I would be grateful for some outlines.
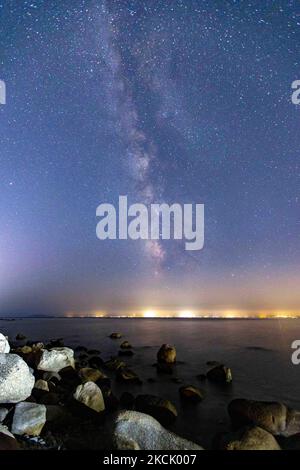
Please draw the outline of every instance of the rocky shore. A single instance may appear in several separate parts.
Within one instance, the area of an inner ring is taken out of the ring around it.
[[[78,346],[73,349],[64,344],[62,339],[51,340],[47,345],[37,341],[31,341],[19,332],[13,341],[0,332],[0,450],[34,449],[38,450],[99,449],[194,450],[204,450],[200,442],[192,442],[177,435],[168,429],[176,420],[180,412],[171,400],[151,394],[139,393],[138,386],[146,381],[126,365],[126,357],[134,354],[132,345],[119,332],[113,332],[109,338],[119,344],[119,355],[103,361],[99,350]],[[218,450],[267,450],[300,449],[300,412],[289,408],[282,403],[235,399],[227,406],[232,426],[224,433],[216,433],[210,448]],[[205,392],[194,383],[207,380],[221,387],[229,386],[234,377],[229,366],[215,362],[208,363],[208,372],[191,378],[191,383],[182,383],[178,377],[173,377],[173,370],[177,360],[175,347],[164,343],[158,351],[155,364],[158,381],[161,374],[169,374],[178,390],[178,395],[183,403],[196,408],[205,398]],[[116,384],[115,391],[122,383],[122,391],[118,394],[112,391],[112,383]]]

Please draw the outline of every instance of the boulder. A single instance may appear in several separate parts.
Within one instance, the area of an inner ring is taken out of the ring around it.
[[[25,340],[26,338],[26,336],[22,334],[18,333],[16,336],[16,340]]]
[[[131,349],[132,347],[132,345],[127,341],[125,341],[121,343],[120,348],[123,349]]]
[[[10,346],[8,341],[6,337],[1,333],[0,334],[0,353],[9,353],[10,351]]]
[[[113,332],[112,334],[111,332],[110,338],[113,339],[119,339],[123,336],[122,335],[121,333]]]
[[[135,408],[137,411],[145,413],[150,415],[160,422],[161,424],[166,425],[173,423],[177,416],[177,411],[175,405],[170,401],[166,399],[161,398],[157,396],[148,394],[145,394],[136,396],[135,404]]]
[[[163,344],[159,350],[157,354],[157,359],[159,363],[173,364],[176,360],[176,350],[174,346],[167,344]]]
[[[19,445],[15,438],[14,438],[13,434],[10,433],[6,426],[0,424],[0,451],[5,450],[17,450],[19,449]]]
[[[116,371],[120,368],[122,368],[126,367],[126,366],[125,362],[122,361],[118,358],[113,357],[113,358],[109,359],[111,360],[105,362],[104,365],[107,369],[112,371]]]
[[[40,370],[51,372],[58,372],[62,369],[70,366],[70,367],[74,368],[75,364],[74,359],[74,352],[72,349],[65,347],[57,347],[50,350],[43,350],[39,363],[37,367]]]
[[[289,410],[285,405],[275,402],[264,402],[242,399],[236,399],[231,401],[228,407],[229,414],[234,426],[239,426],[249,424],[253,424],[262,428],[275,435],[284,433],[287,428],[289,416]]]
[[[192,442],[182,438],[162,427],[160,423],[152,417],[146,414],[133,411],[126,410],[120,412],[117,416],[113,425],[112,436],[113,444],[116,449],[123,450],[129,449],[138,450],[177,450],[202,450],[202,447]]]
[[[90,368],[83,368],[79,370],[79,374],[78,374],[83,383],[88,382],[96,382],[100,379],[106,379],[107,377],[105,374],[98,369]]]
[[[18,435],[39,436],[46,422],[46,406],[39,404],[27,402],[23,402],[17,404],[15,408],[12,425],[12,433]]]
[[[223,365],[218,365],[209,370],[206,375],[208,379],[214,382],[226,384],[227,383],[231,383],[232,381],[232,374],[231,369]]]
[[[196,387],[190,385],[188,386],[184,386],[179,388],[180,397],[185,401],[192,402],[196,403],[202,401],[204,398],[204,392]]]
[[[97,412],[105,411],[105,406],[103,396],[100,388],[93,382],[87,382],[78,386],[73,396],[76,400]]]
[[[234,433],[227,433],[221,436],[219,440],[219,449],[224,450],[246,450],[244,451],[253,450],[281,450],[280,446],[272,434],[261,428],[257,426],[253,426],[249,427],[245,427]]]
[[[30,396],[35,383],[35,379],[26,363],[20,356],[13,354],[0,353],[0,403],[17,403],[26,399]]]
[[[128,383],[141,384],[142,382],[136,373],[130,369],[126,367],[122,367],[124,368],[119,368],[116,373],[116,376],[117,380],[124,383]]]
[[[42,379],[38,379],[40,380],[37,380],[34,386],[35,389],[43,390],[44,391],[49,392],[49,387],[48,382]]]

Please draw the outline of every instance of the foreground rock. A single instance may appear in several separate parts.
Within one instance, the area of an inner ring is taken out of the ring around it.
[[[168,400],[164,399],[154,395],[146,394],[144,395],[137,395],[135,402],[135,408],[137,411],[145,413],[150,415],[159,421],[161,424],[166,425],[173,423],[177,416],[177,411],[175,405]]]
[[[252,427],[241,428],[238,432],[225,434],[220,438],[219,445],[219,449],[224,450],[281,450],[280,446],[272,434],[261,428],[256,426]]]
[[[18,435],[39,436],[46,422],[46,406],[34,403],[27,402],[23,402],[16,405],[12,425],[12,433]]]
[[[19,449],[19,445],[13,435],[8,431],[7,427],[0,424],[0,451],[5,450],[17,450]]]
[[[168,344],[163,344],[159,350],[157,354],[157,359],[159,363],[168,364],[174,364],[176,360],[176,351],[175,347]]]
[[[40,379],[36,381],[34,387],[35,389],[42,390],[48,392],[49,392],[49,387],[48,382],[42,379]]]
[[[106,379],[107,377],[104,373],[97,369],[93,368],[82,368],[81,370],[80,368],[79,374],[78,374],[83,383],[88,382],[96,382],[100,379]]]
[[[180,396],[184,401],[197,403],[198,402],[202,401],[204,398],[204,392],[201,390],[195,387],[190,385],[191,386],[184,386],[179,389]]]
[[[17,403],[26,399],[30,396],[35,383],[35,379],[28,366],[20,356],[13,354],[0,353],[0,403]]]
[[[113,431],[113,441],[114,447],[120,450],[132,449],[137,450],[204,450],[199,445],[182,438],[162,427],[161,424],[152,417],[146,414],[127,410],[119,413],[115,421]]]
[[[10,349],[10,346],[8,341],[6,337],[1,333],[0,334],[0,353],[9,353]]]
[[[103,397],[101,389],[93,382],[87,382],[83,384],[78,386],[73,396],[78,401],[97,412],[105,411],[105,406]]]
[[[242,399],[235,399],[228,405],[228,411],[232,421],[235,426],[240,426],[246,424],[254,424],[262,428],[275,435],[279,434],[288,435],[295,434],[299,428],[298,418],[299,413],[288,409],[284,404],[273,402],[264,402]]]
[[[73,368],[75,367],[74,355],[74,351],[72,349],[65,347],[59,347],[57,348],[53,348],[49,351],[44,349],[41,356],[40,361],[37,368],[40,370],[51,372],[58,372],[63,369],[69,366]]]
[[[227,384],[225,383],[231,383],[232,381],[232,374],[231,369],[223,365],[219,365],[212,368],[212,369],[207,372],[207,378],[214,382]]]

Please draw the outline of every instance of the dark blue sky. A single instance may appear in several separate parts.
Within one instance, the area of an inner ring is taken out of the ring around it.
[[[87,312],[95,310],[116,311],[144,308],[227,310],[300,310],[299,277],[300,249],[299,225],[300,141],[300,108],[291,103],[291,83],[300,77],[300,5],[298,1],[173,0],[168,1],[128,0],[60,0],[0,1],[0,79],[6,81],[8,103],[0,108],[0,314]],[[177,242],[98,241],[96,237],[96,207],[102,202],[116,203],[120,194],[126,194],[132,202],[205,203],[205,245],[202,251],[188,252]]]

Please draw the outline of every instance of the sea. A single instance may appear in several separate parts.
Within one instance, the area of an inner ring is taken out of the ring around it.
[[[121,385],[112,379],[113,393],[118,397],[126,390],[135,395],[149,393],[171,400],[177,407],[178,417],[171,429],[178,434],[199,443],[207,448],[211,447],[212,440],[217,433],[230,430],[230,423],[227,410],[228,403],[235,398],[243,398],[268,401],[280,401],[296,409],[300,409],[300,365],[293,365],[291,358],[293,351],[291,345],[293,341],[300,338],[300,319],[217,319],[99,318],[24,318],[11,320],[0,319],[0,331],[14,341],[16,333],[21,333],[31,340],[47,342],[52,339],[63,338],[65,345],[73,348],[80,345],[101,351],[101,357],[105,360],[117,355],[120,343],[127,339],[133,346],[134,356],[124,358],[129,367],[133,369],[143,381],[142,385]],[[208,361],[219,361],[232,369],[233,384],[223,386],[200,380],[196,377],[208,371]],[[169,343],[175,346],[177,351],[177,364],[172,376],[159,374],[154,366],[158,349],[164,343]],[[205,399],[198,404],[186,404],[180,400],[179,387],[183,385],[193,385],[205,391]],[[109,336],[113,331],[122,333],[122,340],[112,340]],[[176,377],[182,380],[182,385],[173,382],[172,378]],[[156,379],[153,383],[148,382],[149,378]]]

